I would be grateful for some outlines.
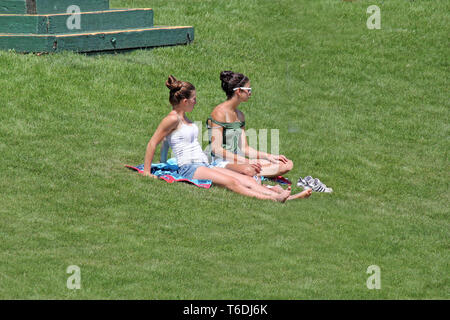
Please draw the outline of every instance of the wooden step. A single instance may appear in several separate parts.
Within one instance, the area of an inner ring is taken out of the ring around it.
[[[109,0],[0,0],[0,14],[43,14],[66,13],[68,8],[73,5],[78,6],[82,12],[100,11],[109,10]]]
[[[97,32],[70,34],[40,34],[20,34],[4,33],[0,34],[0,50],[4,50],[13,49],[17,52],[28,53],[26,52],[45,53],[58,52],[67,50],[78,52],[91,52],[142,48],[186,44],[194,41],[194,28],[189,26],[175,27],[157,27],[138,29],[120,30],[116,30]]]
[[[148,8],[142,9],[121,9],[101,11],[85,12],[81,13],[76,17],[71,14],[28,15],[14,14],[0,14],[0,33],[60,34],[77,33],[118,29],[147,28],[153,27],[153,10]],[[79,25],[80,29],[75,29],[78,27],[74,18],[79,18]]]

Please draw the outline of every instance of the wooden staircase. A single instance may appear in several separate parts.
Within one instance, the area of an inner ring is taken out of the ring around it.
[[[109,0],[0,0],[0,50],[12,50],[25,53],[29,52],[48,53],[68,50],[78,52],[87,52],[110,51],[185,44],[192,42],[194,38],[194,28],[190,26],[177,27],[153,26],[153,10],[148,8],[142,9],[109,9]]]

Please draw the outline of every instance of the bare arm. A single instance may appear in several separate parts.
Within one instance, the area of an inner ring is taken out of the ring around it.
[[[243,151],[244,149],[245,156],[246,156],[250,159],[265,159],[273,163],[278,163],[276,162],[280,161],[287,164],[288,160],[284,155],[275,155],[268,153],[256,150],[248,145],[245,133],[245,130],[242,131],[241,140],[241,145],[244,146]]]
[[[276,162],[280,161],[284,163],[287,163],[288,159],[283,155],[275,155],[261,151],[259,151],[253,148],[248,145],[245,132],[245,128],[242,129],[241,140],[241,145],[243,149],[245,156],[249,158],[250,159],[265,159],[273,163],[278,163]],[[239,110],[238,115],[240,121],[245,121],[245,117],[243,113]]]
[[[148,143],[145,156],[144,165],[144,170],[143,174],[146,176],[151,176],[151,165],[154,155],[156,148],[166,136],[170,134],[174,130],[175,130],[177,126],[179,121],[177,116],[172,114],[164,118],[159,125]]]
[[[268,154],[264,152],[256,150],[248,145],[245,131],[245,127],[241,129],[243,130],[242,131],[240,139],[240,144],[245,155],[247,157],[250,159],[267,159]],[[245,122],[245,115],[239,110],[237,110],[237,114],[238,118],[241,122]]]
[[[247,142],[246,135],[244,127],[242,130],[241,139],[241,145],[243,149],[245,156],[249,158],[250,159],[265,159],[269,160],[269,154],[261,151],[259,151],[249,146]]]

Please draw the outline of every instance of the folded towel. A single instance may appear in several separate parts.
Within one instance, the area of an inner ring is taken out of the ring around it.
[[[209,180],[188,179],[178,174],[178,166],[175,158],[171,158],[164,163],[151,164],[151,173],[156,176],[160,179],[164,180],[169,183],[178,182],[187,182],[193,184],[198,187],[207,189],[211,187],[213,181]],[[135,166],[124,165],[128,168],[142,173],[144,169],[144,164]]]

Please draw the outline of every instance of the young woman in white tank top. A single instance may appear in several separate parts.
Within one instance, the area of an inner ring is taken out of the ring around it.
[[[201,147],[197,139],[198,133],[198,128],[186,117],[185,113],[192,111],[196,103],[196,94],[195,87],[188,82],[178,81],[171,75],[165,84],[170,89],[170,96],[169,100],[173,109],[161,122],[149,142],[146,150],[143,175],[149,177],[156,178],[151,172],[151,165],[157,145],[166,138],[175,153],[179,168],[179,173],[184,176],[191,179],[204,179],[211,180],[214,184],[219,185],[238,193],[246,196],[282,202],[295,199],[309,197],[312,190],[306,190],[300,193],[293,195],[290,194],[290,186],[287,191],[280,187],[270,189],[257,183],[253,178],[224,168],[213,167],[208,164],[208,158],[203,152]]]
[[[203,153],[202,149],[197,139],[199,130],[197,126],[193,123],[187,123],[186,118],[184,122],[177,113],[177,115],[179,122],[177,129],[171,132],[166,138],[175,155],[179,166],[192,163],[203,163],[208,164],[208,160],[207,156]]]

